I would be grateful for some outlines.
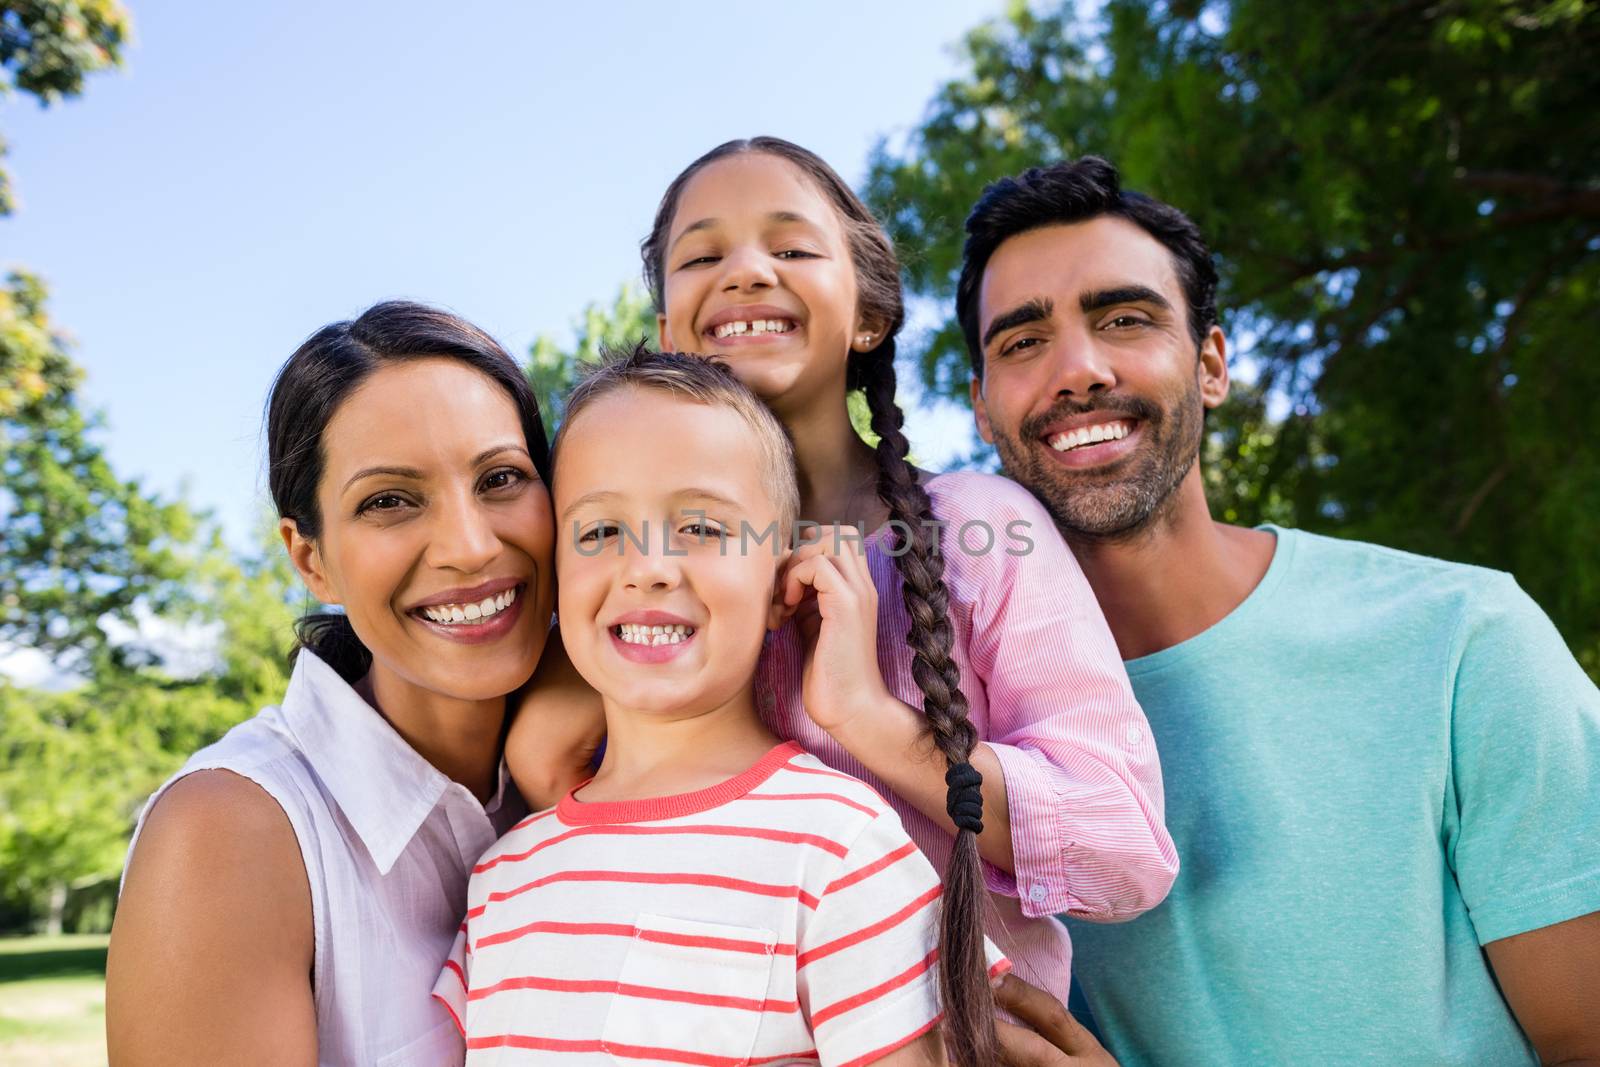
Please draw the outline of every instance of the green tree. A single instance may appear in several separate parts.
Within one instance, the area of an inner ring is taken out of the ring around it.
[[[552,437],[564,413],[566,396],[585,368],[599,363],[602,348],[626,348],[643,339],[652,345],[659,344],[655,311],[649,295],[631,283],[624,283],[609,307],[599,302],[590,302],[574,324],[575,340],[570,348],[564,347],[549,334],[539,334],[531,345],[526,370],[538,400],[547,435]]]
[[[121,64],[121,48],[128,40],[132,29],[126,11],[117,0],[0,0],[0,100],[17,90],[33,95],[43,106],[81,93],[86,75]],[[8,174],[0,164],[0,215],[9,215],[14,207]],[[5,141],[0,137],[0,161],[6,153]]]
[[[1019,4],[964,40],[966,73],[940,89],[903,147],[878,147],[865,191],[904,250],[912,291],[949,304],[959,261],[962,219],[986,182],[1028,166],[1097,151],[1120,165],[1127,184],[1178,204],[1194,217],[1219,253],[1225,328],[1258,375],[1211,424],[1209,488],[1220,513],[1243,523],[1269,519],[1511,570],[1551,614],[1590,671],[1600,673],[1600,559],[1583,547],[1600,541],[1600,362],[1582,356],[1600,324],[1600,130],[1592,102],[1600,97],[1600,22],[1594,2],[1489,0],[1323,4],[1305,0],[1145,3],[1111,0],[1094,23],[1077,22],[1071,2],[1043,15]],[[948,321],[919,355],[925,381],[950,396],[965,393],[966,359],[958,331]]]

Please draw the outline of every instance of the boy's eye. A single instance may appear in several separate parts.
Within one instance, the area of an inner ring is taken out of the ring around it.
[[[685,525],[681,531],[685,535],[702,540],[722,540],[726,535],[726,531],[720,524],[710,521],[696,520]]]
[[[599,543],[614,535],[618,529],[615,523],[601,522],[593,525],[582,532],[578,538],[578,543]]]

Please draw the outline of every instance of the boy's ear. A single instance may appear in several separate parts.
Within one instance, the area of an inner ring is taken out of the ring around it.
[[[767,620],[767,629],[775,631],[794,614],[799,605],[791,606],[785,604],[784,599],[787,572],[793,551],[786,549],[780,558],[775,569],[772,593],[768,607]]]
[[[291,564],[312,594],[321,603],[331,605],[340,603],[330,584],[316,543],[300,533],[297,523],[293,519],[281,518],[279,525],[280,535],[284,541]]]
[[[656,316],[660,350],[664,352],[676,352],[670,333],[665,315],[658,313]]]

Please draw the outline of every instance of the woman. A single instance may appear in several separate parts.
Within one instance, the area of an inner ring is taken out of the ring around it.
[[[546,441],[537,405],[519,368],[491,337],[445,312],[397,301],[320,330],[289,359],[273,387],[268,414],[269,482],[290,560],[317,599],[345,610],[301,620],[294,673],[282,705],[268,708],[195,756],[150,800],[135,832],[107,964],[107,1029],[114,1064],[378,1064],[387,1067],[458,1062],[462,1052],[456,1029],[428,995],[464,912],[468,873],[481,852],[525,811],[500,762],[508,694],[528,680],[545,645],[553,601],[553,537]]]

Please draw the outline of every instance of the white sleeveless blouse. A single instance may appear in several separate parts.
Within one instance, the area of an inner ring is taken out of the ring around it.
[[[315,943],[312,981],[317,1022],[319,1065],[435,1067],[463,1062],[464,1049],[456,1026],[430,993],[464,916],[469,873],[483,851],[526,812],[502,765],[497,793],[486,808],[463,786],[447,778],[414,751],[384,719],[326,663],[304,650],[299,656],[282,705],[268,707],[195,755],[146,802],[130,845],[130,857],[151,806],[174,781],[197,770],[225,769],[255,782],[278,802],[288,817],[298,841],[311,889]]]

